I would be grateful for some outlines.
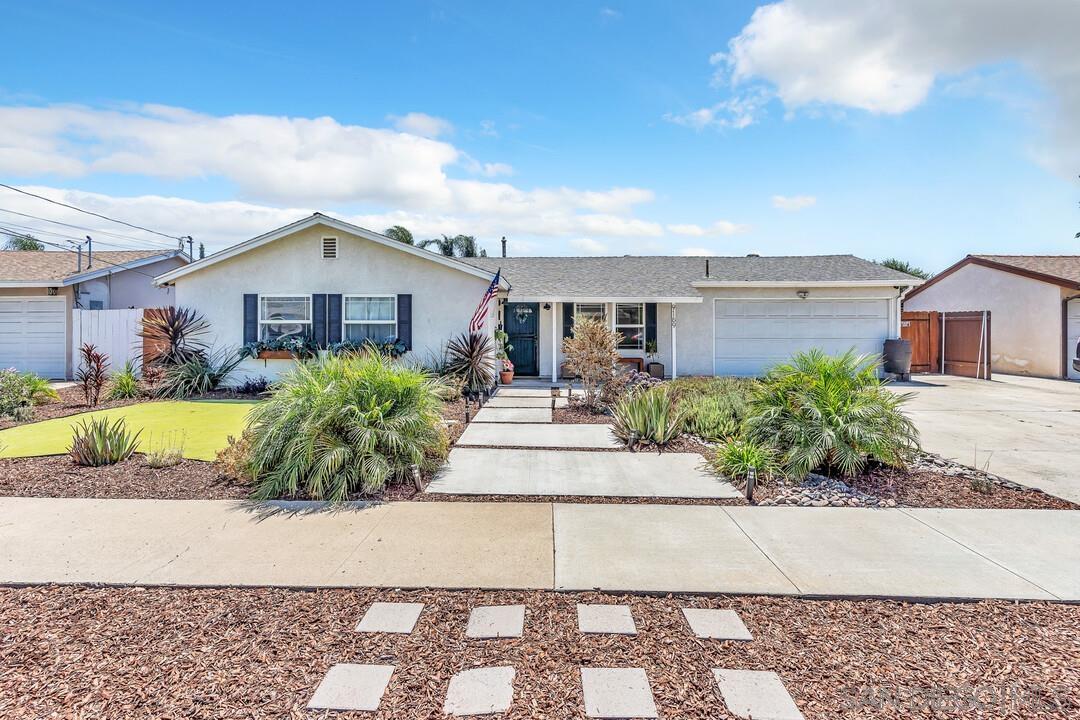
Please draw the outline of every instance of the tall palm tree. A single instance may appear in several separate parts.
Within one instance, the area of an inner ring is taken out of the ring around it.
[[[486,257],[486,251],[479,248],[475,237],[460,234],[452,237],[443,234],[442,238],[429,239],[421,242],[419,247],[426,248],[433,246],[441,254],[448,257]]]
[[[10,235],[3,247],[4,250],[23,251],[43,251],[45,248],[44,244],[31,235]]]
[[[486,250],[480,249],[474,236],[458,235],[454,238],[460,257],[486,257]]]
[[[404,244],[411,245],[415,245],[413,234],[406,227],[399,225],[395,225],[385,230],[384,235],[388,237]]]
[[[434,246],[435,250],[446,257],[453,257],[457,248],[457,240],[444,234],[441,238],[430,239],[422,241],[419,245],[422,248],[428,248]]]

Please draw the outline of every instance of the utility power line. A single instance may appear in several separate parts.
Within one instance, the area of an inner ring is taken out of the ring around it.
[[[97,262],[131,272],[153,279],[155,276],[127,266],[107,260],[108,259],[97,257]],[[38,239],[38,242],[56,248],[60,250],[78,255],[79,250],[57,243],[45,240]],[[10,228],[0,225],[0,232],[18,235],[21,233],[13,232]]]
[[[0,212],[4,212],[26,218],[55,224],[61,226],[91,233],[96,236],[103,235],[155,247],[160,247],[173,249],[177,246],[172,243],[166,243],[160,240],[153,239],[149,240],[84,226],[64,222],[12,210],[5,208],[0,208]],[[48,232],[34,227],[33,231]]]

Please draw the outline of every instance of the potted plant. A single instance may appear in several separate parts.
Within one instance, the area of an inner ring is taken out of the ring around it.
[[[665,375],[665,366],[661,363],[655,360],[658,354],[657,344],[655,340],[648,340],[645,344],[645,348],[646,356],[649,361],[646,367],[647,372],[651,377],[663,379]]]
[[[315,357],[318,352],[318,347],[312,339],[306,336],[299,336],[289,335],[262,341],[258,341],[246,344],[240,349],[240,356],[266,360],[273,359],[307,359]]]
[[[509,342],[509,335],[502,329],[500,328],[495,330],[495,337],[497,345],[497,349],[496,356],[500,364],[499,380],[500,384],[507,385],[512,384],[514,373],[514,364],[509,360],[508,353],[513,350],[513,346]]]
[[[514,375],[514,364],[507,358],[500,358],[501,367],[499,377],[500,384],[504,385],[508,385],[512,383]]]

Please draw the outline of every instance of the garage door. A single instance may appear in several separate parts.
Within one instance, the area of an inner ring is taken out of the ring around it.
[[[64,378],[66,373],[66,348],[67,344],[66,321],[67,300],[63,298],[45,297],[25,298],[0,298],[0,368],[13,367],[21,371],[32,371],[46,378]]]
[[[1080,373],[1073,369],[1072,362],[1076,355],[1077,344],[1080,339],[1080,300],[1073,300],[1068,303],[1067,314],[1067,332],[1066,365],[1068,372],[1068,377],[1072,379],[1080,379]]]
[[[714,303],[714,373],[720,375],[758,375],[774,364],[785,361],[794,353],[817,347],[830,354],[842,353],[853,347],[860,353],[881,353],[883,341],[889,336],[889,300],[738,300],[716,299]]]

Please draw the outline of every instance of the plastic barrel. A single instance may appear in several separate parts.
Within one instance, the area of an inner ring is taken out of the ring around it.
[[[911,341],[904,339],[889,339],[884,342],[883,353],[883,368],[885,372],[897,375],[910,375],[911,367],[912,352]]]

